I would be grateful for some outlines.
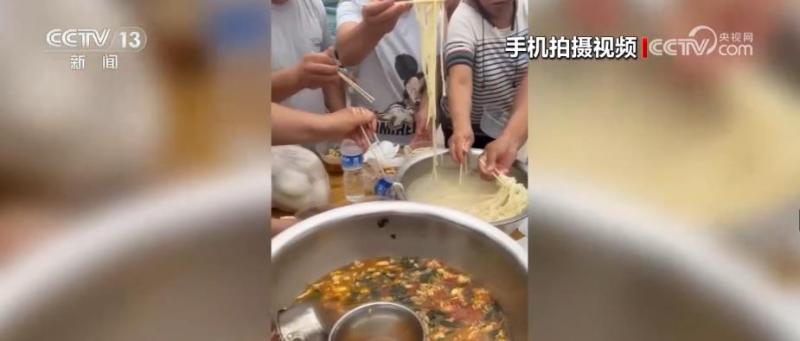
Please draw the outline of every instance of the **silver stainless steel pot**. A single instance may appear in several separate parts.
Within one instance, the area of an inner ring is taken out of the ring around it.
[[[527,320],[527,253],[507,235],[493,226],[469,215],[452,210],[417,203],[392,201],[356,204],[335,209],[319,214],[301,222],[272,239],[272,267],[273,281],[271,286],[272,318],[276,320],[278,309],[291,305],[294,299],[306,286],[331,271],[357,260],[385,256],[397,257],[410,256],[436,258],[469,274],[493,293],[508,317],[511,331],[512,340],[526,340],[528,331]]]
[[[398,171],[396,178],[407,189],[414,180],[431,172],[433,160],[433,152],[429,153],[422,153],[413,156],[403,164]],[[528,214],[527,210],[514,217],[499,221],[491,223],[509,234],[520,226],[520,224],[524,224]],[[508,175],[514,178],[527,187],[528,181],[527,166],[521,162],[515,160]],[[455,163],[448,154],[448,150],[444,149],[440,149],[435,152],[439,157],[441,167],[458,169],[459,165]],[[469,169],[477,172],[478,168],[478,158],[483,153],[483,149],[471,149],[469,153],[467,165]]]

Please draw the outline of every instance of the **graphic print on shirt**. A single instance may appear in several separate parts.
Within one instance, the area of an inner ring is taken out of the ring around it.
[[[378,134],[407,136],[414,134],[414,115],[419,108],[421,97],[425,87],[424,78],[423,74],[419,69],[419,64],[411,55],[405,54],[400,54],[395,59],[394,68],[398,76],[403,82],[403,96],[402,100],[391,104],[382,112],[377,114],[378,120]]]

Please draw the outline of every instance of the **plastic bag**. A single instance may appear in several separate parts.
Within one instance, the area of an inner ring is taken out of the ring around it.
[[[277,146],[272,148],[272,206],[285,211],[296,212],[310,208],[329,204],[330,192],[330,185],[328,175],[320,159],[311,150],[298,146]]]

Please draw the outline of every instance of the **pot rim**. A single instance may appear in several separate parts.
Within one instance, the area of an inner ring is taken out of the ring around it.
[[[470,215],[454,210],[426,204],[402,201],[392,201],[390,202],[371,202],[355,204],[337,208],[318,214],[300,222],[274,237],[271,242],[271,259],[278,257],[284,249],[290,247],[294,240],[303,238],[314,233],[316,229],[329,224],[332,221],[339,221],[359,217],[390,213],[404,215],[412,214],[421,215],[427,218],[435,218],[449,221],[477,233],[501,246],[513,256],[519,265],[528,271],[528,263],[527,254],[523,248],[508,235],[490,224]]]

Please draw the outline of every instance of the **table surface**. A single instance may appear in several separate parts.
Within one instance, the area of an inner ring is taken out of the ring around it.
[[[348,204],[345,195],[343,185],[343,177],[341,173],[334,173],[328,172],[331,190],[330,197],[330,203],[333,205],[344,205]],[[273,217],[278,217],[291,215],[291,213],[281,211],[273,208],[272,213]],[[525,237],[522,233],[515,229],[510,235],[515,240],[519,240]]]

